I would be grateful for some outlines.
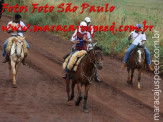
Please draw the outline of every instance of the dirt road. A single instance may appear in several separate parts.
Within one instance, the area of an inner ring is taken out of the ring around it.
[[[7,64],[0,63],[0,122],[153,122],[153,94],[152,90],[154,86],[153,85],[153,75],[149,73],[144,73],[142,76],[142,83],[141,81],[142,91],[137,90],[137,78],[135,73],[134,86],[128,86],[126,82],[127,78],[127,74],[126,70],[120,70],[121,63],[120,61],[104,56],[104,67],[102,71],[99,71],[99,75],[102,81],[103,82],[97,83],[93,82],[89,94],[88,103],[89,111],[91,111],[87,114],[82,112],[83,101],[79,107],[74,106],[67,106],[66,103],[67,97],[65,87],[65,81],[61,78],[62,74],[62,57],[69,51],[71,47],[71,43],[60,38],[55,36],[48,32],[27,32],[26,35],[28,41],[30,45],[30,53],[27,60],[28,66],[21,65],[18,73],[17,80],[17,84],[18,88],[15,89],[11,87],[11,83],[7,81],[8,77],[8,73]],[[7,32],[0,32],[0,51],[2,51],[2,45],[4,41],[9,35]],[[0,26],[5,25],[12,19],[4,14],[3,20],[0,22]],[[162,112],[163,106],[161,103],[160,108],[161,111],[160,116],[160,120],[163,120]],[[163,88],[162,83],[160,87]],[[160,101],[163,101],[162,97]]]

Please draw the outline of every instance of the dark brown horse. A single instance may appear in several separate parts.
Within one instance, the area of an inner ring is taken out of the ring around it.
[[[68,98],[68,105],[72,105],[71,101],[73,100],[74,96],[74,88],[77,83],[78,95],[78,97],[75,103],[76,106],[80,106],[79,105],[83,97],[82,96],[82,92],[81,90],[83,85],[85,87],[84,98],[84,107],[83,105],[84,112],[89,112],[87,108],[87,105],[88,93],[91,83],[91,82],[94,77],[96,67],[99,70],[101,70],[103,66],[103,61],[102,63],[103,58],[102,57],[102,53],[101,48],[97,47],[93,47],[95,48],[90,51],[89,51],[87,55],[85,55],[78,66],[78,68],[76,72],[70,71],[68,73],[68,78],[66,80],[66,87]],[[71,88],[71,97],[70,94],[70,80],[72,81]]]
[[[138,45],[131,53],[129,57],[127,65],[128,77],[127,83],[131,84],[131,85],[133,84],[132,81],[134,74],[134,70],[137,69],[138,69],[138,89],[141,89],[140,83],[142,70],[144,69],[145,65],[145,55],[144,46],[140,46]],[[131,71],[131,77],[130,74],[130,69]]]

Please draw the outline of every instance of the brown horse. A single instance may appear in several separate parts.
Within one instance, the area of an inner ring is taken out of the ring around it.
[[[141,89],[140,83],[142,70],[144,69],[145,65],[145,55],[144,46],[140,46],[138,45],[131,53],[129,57],[127,65],[128,77],[127,83],[132,85],[133,84],[132,81],[134,74],[134,70],[137,69],[138,69],[138,89]],[[131,78],[130,75],[130,69],[131,71]]]
[[[103,66],[103,61],[102,63],[103,58],[102,57],[102,53],[101,48],[95,46],[92,50],[88,52],[89,53],[85,55],[78,66],[78,68],[76,72],[70,71],[68,71],[68,78],[66,80],[66,87],[68,98],[68,105],[72,105],[71,102],[73,100],[74,96],[74,88],[77,83],[78,95],[78,97],[75,104],[76,106],[80,106],[79,105],[82,99],[82,92],[81,90],[83,85],[85,87],[84,98],[84,107],[83,105],[84,112],[89,112],[87,108],[87,103],[88,93],[91,83],[91,82],[94,77],[95,72],[94,74],[96,67],[99,70],[101,70]],[[72,80],[71,89],[71,97],[70,94],[70,80]]]

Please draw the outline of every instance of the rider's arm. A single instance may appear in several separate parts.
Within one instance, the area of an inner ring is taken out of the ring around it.
[[[23,24],[25,23],[21,21],[20,24],[20,28],[16,31],[19,32],[26,32],[27,30],[27,28],[25,24]]]
[[[94,34],[94,29],[92,25],[91,27],[91,34],[92,38]]]
[[[89,32],[87,32],[87,36],[84,36],[83,39],[85,41],[88,43],[91,43],[92,41],[91,36]]]
[[[75,44],[80,43],[77,39],[77,29],[72,36],[71,40],[70,41]]]
[[[71,42],[75,44],[80,43],[80,41],[76,40],[70,40]]]
[[[7,25],[7,30],[8,28],[7,32],[9,33],[12,33],[14,31],[11,31],[11,23],[13,22],[9,22]]]
[[[146,41],[146,36],[144,32],[142,35],[142,44],[144,45]]]
[[[128,37],[128,40],[131,40],[132,38],[132,34],[134,33],[131,32]]]

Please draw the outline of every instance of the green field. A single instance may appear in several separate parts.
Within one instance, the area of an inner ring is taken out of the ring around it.
[[[114,21],[118,27],[120,24],[127,25],[135,25],[136,23],[140,23],[146,20],[148,25],[154,25],[154,27],[151,32],[147,31],[146,33],[147,37],[147,40],[146,45],[150,51],[152,59],[153,59],[154,51],[154,45],[152,37],[154,34],[154,29],[159,31],[160,35],[160,54],[163,54],[163,27],[162,29],[163,21],[163,1],[161,0],[143,0],[145,1],[139,0],[103,0],[99,1],[91,0],[38,0],[19,0],[19,1],[18,5],[28,5],[28,7],[29,11],[26,13],[22,13],[23,17],[25,18],[26,22],[34,25],[38,25],[43,26],[48,24],[51,25],[76,25],[78,21],[83,21],[86,16],[90,17],[92,21],[91,25],[111,25]],[[112,13],[108,12],[108,13],[103,12],[99,13],[89,13],[87,9],[83,14],[78,14],[81,10],[80,8],[79,10],[73,13],[58,13],[55,11],[47,14],[43,13],[40,13],[36,12],[31,14],[30,9],[31,3],[38,3],[41,5],[45,5],[47,2],[49,6],[50,5],[56,6],[63,2],[63,3],[67,3],[69,2],[80,7],[81,3],[87,3],[91,5],[98,6],[103,6],[107,3],[109,3],[109,5],[114,5],[115,9]],[[128,44],[129,42],[127,39],[129,32],[124,32],[116,33],[116,35],[114,35],[110,32],[96,32],[94,38],[96,40],[98,40],[98,45],[102,46],[103,48],[103,52],[108,55],[116,57],[121,59],[122,58],[124,54],[123,52],[125,48]],[[73,32],[53,32],[56,34],[68,40],[70,39]],[[9,5],[14,5],[17,1],[10,0],[6,0],[6,3],[9,3]],[[12,15],[15,13],[11,12],[13,13],[7,13]],[[161,61],[163,61],[162,58]]]

